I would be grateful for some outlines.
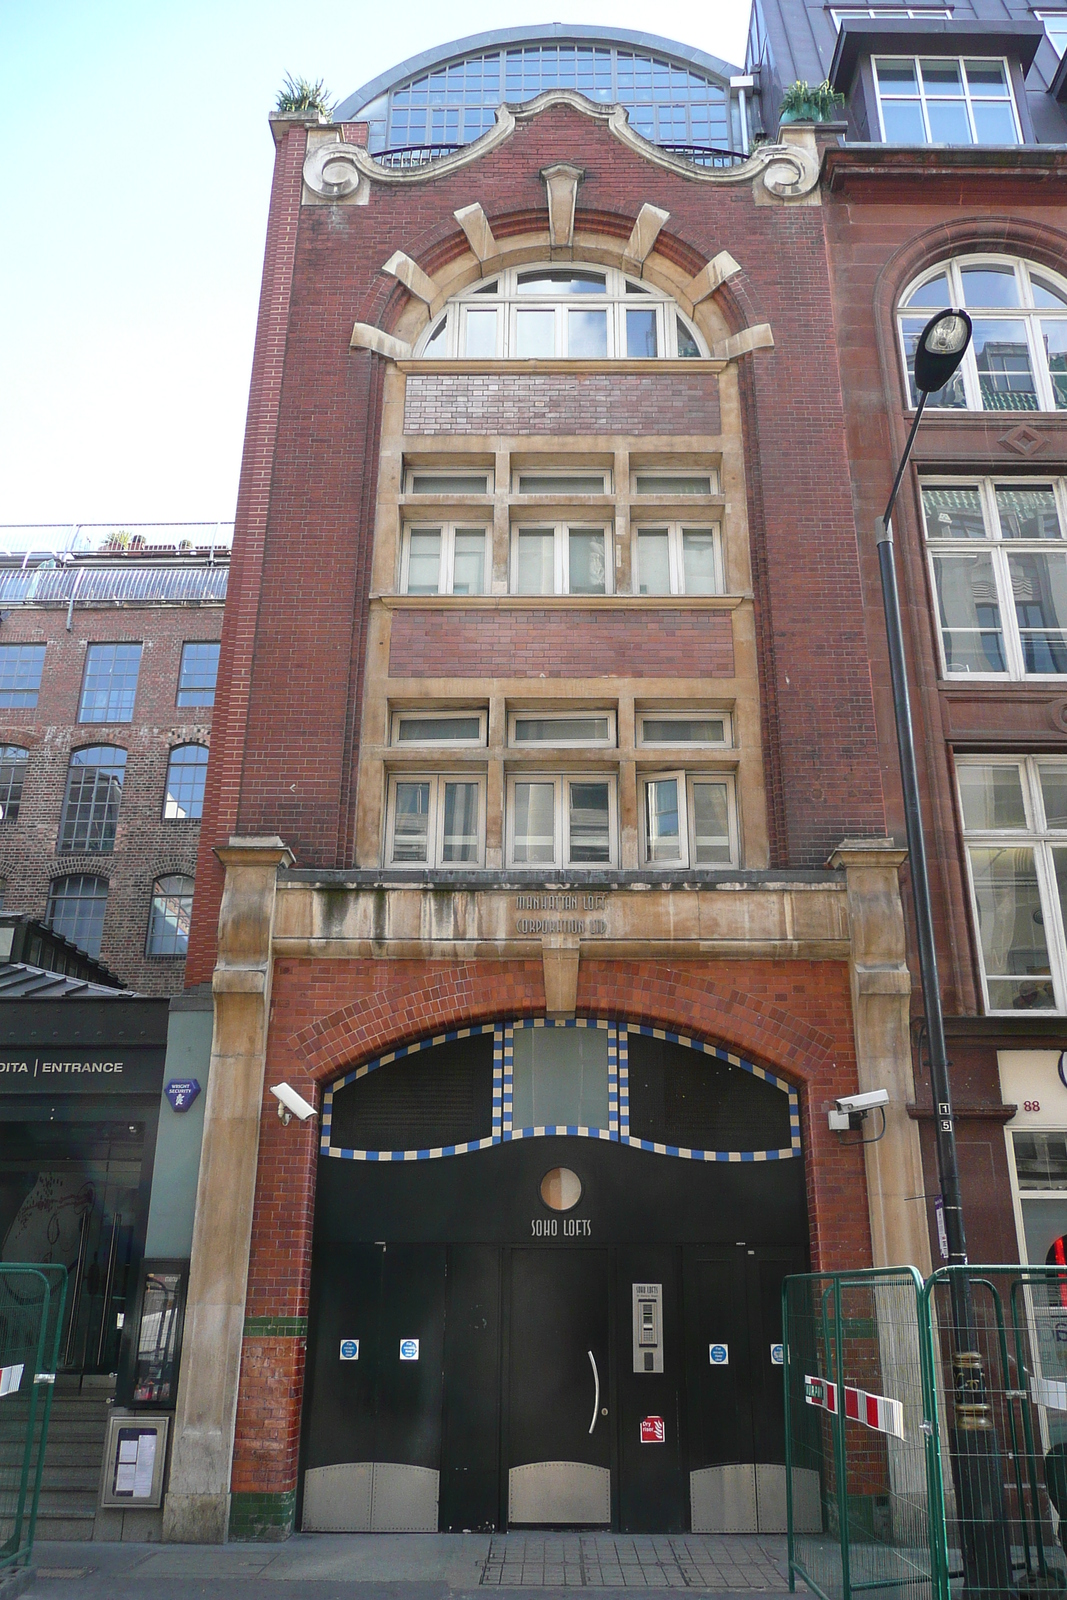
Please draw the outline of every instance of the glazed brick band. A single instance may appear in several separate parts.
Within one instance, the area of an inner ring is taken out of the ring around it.
[[[440,609],[396,612],[392,620],[389,675],[394,678],[429,677],[627,677],[638,671],[645,677],[731,677],[735,674],[730,614],[666,610],[613,612],[601,610],[481,610],[443,605]]]
[[[405,432],[409,434],[472,434],[479,435],[574,434],[669,435],[718,434],[720,430],[718,379],[715,373],[680,374],[676,372],[656,374],[557,373],[409,374],[405,394]]]

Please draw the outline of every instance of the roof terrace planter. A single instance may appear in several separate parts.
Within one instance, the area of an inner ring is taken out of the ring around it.
[[[827,81],[813,87],[804,81],[797,81],[786,90],[779,109],[779,124],[810,123],[817,124],[837,121],[845,101],[844,95],[837,92]]]

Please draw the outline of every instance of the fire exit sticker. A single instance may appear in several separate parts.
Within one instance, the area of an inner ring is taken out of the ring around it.
[[[404,1361],[419,1361],[419,1339],[401,1339],[399,1350],[399,1360]]]
[[[339,1359],[343,1361],[354,1361],[359,1359],[359,1339],[344,1339],[340,1341]]]
[[[647,1416],[640,1422],[640,1443],[645,1444],[665,1444],[665,1422],[663,1416]]]

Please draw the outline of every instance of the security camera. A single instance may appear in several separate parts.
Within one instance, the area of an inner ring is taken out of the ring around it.
[[[270,1088],[270,1092],[278,1099],[278,1115],[283,1124],[287,1125],[294,1114],[302,1123],[315,1116],[315,1107],[306,1100],[287,1083],[283,1082]]]
[[[830,1131],[860,1130],[870,1110],[879,1109],[882,1113],[882,1134],[885,1130],[885,1108],[890,1098],[887,1090],[879,1089],[874,1091],[840,1097],[835,1102],[836,1109],[829,1110],[828,1119]]]
[[[888,1092],[882,1088],[874,1091],[836,1098],[836,1105],[839,1112],[846,1113],[860,1113],[864,1114],[870,1110],[882,1107],[888,1104],[890,1098]]]

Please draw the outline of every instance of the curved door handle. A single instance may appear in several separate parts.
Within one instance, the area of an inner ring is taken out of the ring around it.
[[[593,1371],[595,1390],[594,1404],[590,1426],[588,1431],[591,1436],[598,1421],[600,1406],[600,1389],[598,1369],[593,1352],[589,1349],[588,1356]]]

